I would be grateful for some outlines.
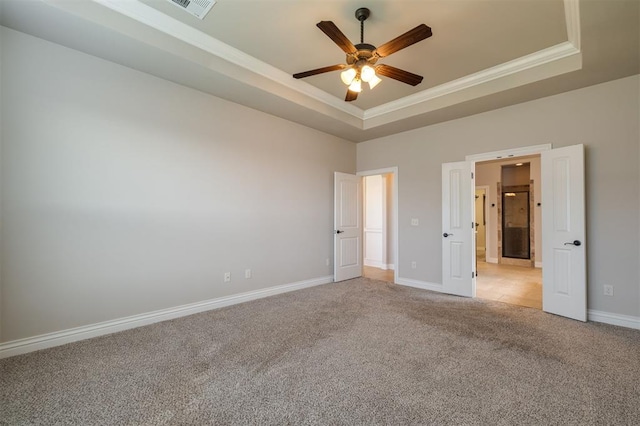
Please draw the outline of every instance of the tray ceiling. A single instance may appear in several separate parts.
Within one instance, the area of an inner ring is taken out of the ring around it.
[[[59,0],[27,1],[5,0],[0,4],[2,25],[41,37],[151,74],[357,142],[447,120],[638,73],[640,11],[637,1],[559,0],[447,0],[417,1],[380,0],[372,1],[219,0],[202,21],[164,0],[95,0],[82,2]],[[360,26],[353,14],[358,7],[368,7],[372,13],[365,23],[364,41],[377,46],[424,22],[433,29],[433,36],[379,61],[424,76],[423,82],[415,88],[385,77],[373,91],[366,87],[355,102],[344,103],[345,88],[337,71],[295,81],[293,73],[345,62],[344,53],[314,25],[321,20],[332,20],[352,42],[359,43]]]

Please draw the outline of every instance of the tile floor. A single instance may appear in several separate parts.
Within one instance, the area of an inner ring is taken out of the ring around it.
[[[508,265],[487,263],[479,260],[477,266],[478,274],[476,295],[480,298],[539,309],[542,309],[542,270],[538,268],[530,268]],[[394,282],[394,271],[365,266],[363,270],[363,276],[388,282]]]
[[[542,309],[542,270],[539,268],[531,268],[500,264],[487,263],[479,260],[477,264],[477,270],[478,274],[477,279],[476,295],[480,298],[498,301],[516,305],[525,306],[538,309]]]

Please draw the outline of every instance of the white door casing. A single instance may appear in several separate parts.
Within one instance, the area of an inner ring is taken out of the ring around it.
[[[334,281],[337,282],[362,276],[362,262],[363,258],[362,251],[362,189],[361,180],[359,176],[344,173],[334,172]]]
[[[398,193],[399,171],[397,167],[391,167],[379,169],[360,171],[356,176],[363,177],[378,175],[382,175],[384,180],[388,180],[383,186],[385,189],[390,181],[389,187],[383,198],[391,200],[391,207],[386,210],[386,214],[384,218],[383,231],[385,239],[391,239],[391,251],[388,251],[383,255],[387,262],[390,262],[387,267],[394,270],[394,282],[398,282],[399,270],[398,231]]]
[[[586,258],[585,213],[584,160],[584,145],[575,145],[543,152],[541,156],[542,194],[543,293],[543,311],[586,322]]]
[[[457,162],[442,164],[442,274],[443,292],[462,296],[475,297],[475,273],[474,269],[475,247],[473,223],[475,219],[474,210],[475,181],[472,174],[472,162]]]

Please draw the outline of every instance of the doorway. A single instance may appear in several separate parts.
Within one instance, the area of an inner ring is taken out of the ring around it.
[[[476,270],[476,296],[480,298],[539,309],[542,309],[542,263],[538,258],[541,254],[542,238],[539,227],[537,236],[535,223],[540,223],[540,211],[536,211],[536,204],[541,200],[540,169],[540,155],[525,156],[486,161],[478,161],[475,165],[475,174]]]
[[[385,173],[362,176],[363,188],[363,276],[369,278],[390,282],[394,282],[395,261],[394,257],[392,225],[393,221],[393,199],[394,173]]]
[[[466,156],[464,161],[443,163],[441,172],[442,202],[442,292],[465,297],[476,297],[477,283],[475,266],[474,209],[474,199],[476,163],[484,161],[510,159],[523,156],[540,154],[541,198],[536,198],[536,212],[540,210],[539,232],[544,235],[542,259],[544,263],[542,294],[542,308],[546,312],[582,321],[587,321],[587,293],[586,276],[584,145],[578,144],[553,149],[548,144]],[[543,241],[541,236],[536,241]]]

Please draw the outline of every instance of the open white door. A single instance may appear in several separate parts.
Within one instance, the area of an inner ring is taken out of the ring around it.
[[[334,180],[334,281],[337,282],[362,276],[362,208],[361,178],[355,175],[335,172]]]
[[[474,269],[475,244],[473,223],[474,223],[474,207],[472,203],[475,185],[470,162],[457,162],[442,164],[442,272],[443,292],[462,296],[475,297],[475,273]]]
[[[543,311],[586,322],[586,255],[585,232],[584,146],[575,145],[543,152],[541,156],[542,188],[543,297]]]

